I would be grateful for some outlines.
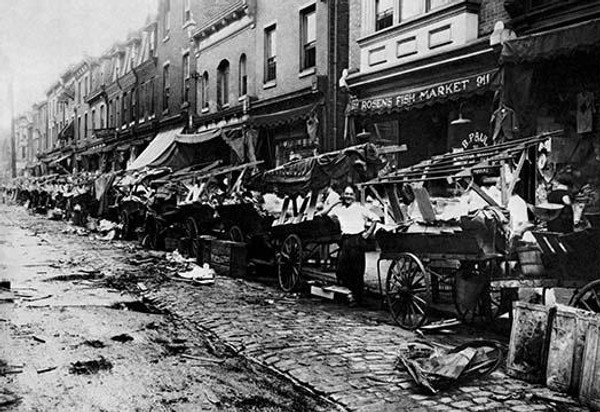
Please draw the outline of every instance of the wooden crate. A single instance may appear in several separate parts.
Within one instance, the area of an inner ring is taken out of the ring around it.
[[[599,317],[595,313],[563,305],[557,305],[557,310],[551,325],[546,376],[546,385],[551,389],[562,392],[566,392],[576,396],[579,392],[580,381],[582,369],[583,354],[586,340],[586,332],[592,320]]]
[[[529,304],[522,302],[514,302],[513,311],[513,318],[507,362],[507,374],[514,377],[533,383],[541,383],[545,381],[549,330],[551,319],[557,309],[539,305]]]
[[[204,244],[203,251],[203,263],[207,263],[214,269],[217,274],[222,274],[238,278],[246,276],[247,266],[247,258],[246,243],[214,239]]]
[[[581,402],[585,405],[590,407],[595,410],[600,410],[600,379],[598,379],[600,372],[600,321],[592,321],[589,325],[586,335],[581,378],[580,383],[580,388],[579,397]]]

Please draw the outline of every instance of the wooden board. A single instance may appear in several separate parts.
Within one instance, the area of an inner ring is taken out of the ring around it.
[[[582,403],[596,410],[600,409],[600,379],[597,378],[600,373],[600,322],[595,321],[590,324],[588,331],[587,329],[583,361],[579,397]]]
[[[514,377],[533,383],[540,383],[545,381],[549,326],[554,309],[546,306],[529,304],[522,302],[514,302],[513,311],[513,322],[511,332],[507,362],[507,374]]]
[[[599,316],[595,313],[562,305],[557,305],[557,311],[552,323],[548,352],[548,358],[546,374],[546,384],[548,388],[558,391],[577,395],[579,391],[580,380],[586,332],[591,321]]]

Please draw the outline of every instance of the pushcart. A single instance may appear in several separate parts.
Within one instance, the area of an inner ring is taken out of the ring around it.
[[[528,163],[535,165],[536,146],[561,132],[553,132],[493,146],[436,156],[420,163],[366,183],[362,186],[377,196],[385,197],[390,217],[396,224],[393,230],[380,230],[376,235],[381,254],[378,263],[379,288],[395,321],[403,328],[416,329],[424,324],[433,307],[449,302],[441,296],[450,289],[452,302],[458,315],[465,321],[471,321],[478,315],[491,319],[508,310],[516,287],[549,287],[566,286],[579,288],[571,302],[577,306],[600,310],[600,282],[596,281],[599,260],[598,232],[593,230],[566,235],[545,232],[535,233],[539,260],[534,270],[509,250],[506,232],[505,207],[514,191],[517,180]],[[458,196],[470,189],[485,201],[485,207],[450,221],[437,221],[427,187],[444,184]],[[409,186],[424,221],[419,231],[411,230],[402,200]],[[496,201],[476,183],[481,174],[494,175],[499,179],[501,201]],[[383,262],[390,263],[384,281],[382,274]]]
[[[279,284],[282,290],[289,292],[295,291],[307,279],[328,284],[336,283],[335,273],[341,236],[339,224],[328,216],[321,216],[318,212],[319,203],[324,201],[330,186],[340,186],[346,183],[365,181],[375,176],[383,166],[378,155],[384,151],[371,144],[362,144],[344,149],[290,162],[254,176],[249,185],[265,193],[272,192],[283,196],[281,211],[270,228],[269,242],[273,250]],[[407,150],[404,146],[385,147],[386,154]],[[340,293],[348,292],[341,288],[337,288]]]

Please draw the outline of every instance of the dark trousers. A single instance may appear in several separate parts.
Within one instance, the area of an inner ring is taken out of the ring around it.
[[[360,233],[355,235],[343,235],[340,244],[336,274],[337,280],[339,284],[346,287],[351,290],[356,299],[360,300],[364,287],[365,255],[366,243]]]

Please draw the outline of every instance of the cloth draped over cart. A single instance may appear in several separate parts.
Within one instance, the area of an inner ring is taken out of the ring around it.
[[[305,194],[313,190],[320,190],[333,183],[348,183],[352,181],[364,181],[376,176],[381,164],[378,158],[375,146],[371,144],[364,144],[350,147],[340,151],[328,153],[287,163],[274,169],[257,174],[250,181],[247,187],[266,192],[270,191],[287,195]]]

